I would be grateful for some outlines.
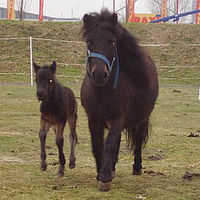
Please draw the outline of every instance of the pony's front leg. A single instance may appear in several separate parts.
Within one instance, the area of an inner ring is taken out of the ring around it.
[[[58,126],[57,127],[55,132],[56,134],[56,144],[58,148],[59,154],[59,163],[60,163],[59,167],[58,176],[61,177],[64,175],[64,167],[66,162],[65,157],[63,151],[63,146],[64,140],[63,133],[65,125],[64,123],[60,123],[56,125]]]
[[[94,118],[90,117],[89,118],[88,122],[91,135],[92,139],[92,148],[93,154],[95,158],[96,162],[97,174],[97,180],[99,180],[99,174],[101,166],[102,158],[103,147],[104,141],[103,135],[104,127],[103,123],[99,120],[95,120]]]
[[[45,145],[47,132],[49,131],[49,123],[41,118],[40,125],[40,129],[38,134],[39,134],[41,149],[40,158],[41,156],[41,170],[44,171],[45,171],[47,167],[46,163],[45,159],[46,161],[46,156]]]
[[[101,169],[99,175],[99,179],[98,186],[99,190],[103,191],[107,191],[110,190],[111,186],[111,182],[113,178],[112,174],[112,170],[115,169],[115,165],[117,161],[118,157],[120,143],[121,137],[121,133],[123,122],[122,118],[121,117],[113,120],[111,120],[109,122],[110,126],[109,127],[109,132],[106,140],[104,146],[103,153],[102,164]]]

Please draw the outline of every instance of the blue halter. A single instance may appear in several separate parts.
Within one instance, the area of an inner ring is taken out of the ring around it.
[[[116,67],[114,80],[113,85],[113,89],[115,89],[116,88],[119,76],[119,60],[117,50],[117,48],[115,48],[115,50],[113,58],[111,62],[111,65],[108,59],[103,55],[98,53],[90,52],[90,50],[87,50],[87,58],[86,62],[87,72],[88,70],[88,66],[89,66],[88,64],[89,58],[93,57],[98,58],[102,60],[106,63],[107,66],[110,74],[111,70],[112,71],[113,66],[116,60]]]

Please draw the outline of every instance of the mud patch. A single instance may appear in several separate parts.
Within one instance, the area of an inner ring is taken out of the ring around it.
[[[152,170],[145,170],[144,173],[152,175],[165,176],[165,174],[161,172],[156,172]]]
[[[186,171],[182,178],[186,180],[193,180],[195,178],[200,178],[200,173],[194,173]]]
[[[165,158],[161,155],[150,155],[152,156],[148,156],[147,159],[153,161],[161,160]]]
[[[173,89],[173,92],[177,93],[181,93],[181,90]]]
[[[200,135],[192,132],[186,137],[200,137]]]

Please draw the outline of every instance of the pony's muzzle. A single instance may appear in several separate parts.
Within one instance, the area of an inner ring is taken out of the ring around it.
[[[104,86],[106,83],[109,77],[109,72],[106,65],[103,65],[103,67],[100,65],[96,66],[98,65],[96,65],[92,67],[91,73],[91,77],[95,85],[100,86]]]

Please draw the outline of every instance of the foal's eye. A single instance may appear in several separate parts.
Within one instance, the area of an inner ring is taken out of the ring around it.
[[[51,79],[48,81],[51,83],[54,81]]]

